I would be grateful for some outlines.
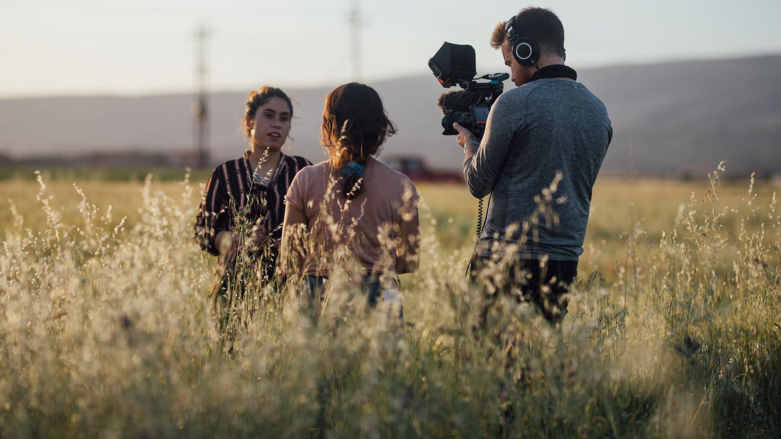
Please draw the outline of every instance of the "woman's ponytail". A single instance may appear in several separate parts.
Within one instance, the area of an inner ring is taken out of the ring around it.
[[[348,83],[336,88],[326,97],[323,116],[321,139],[323,145],[329,153],[329,164],[336,177],[344,177],[342,193],[347,199],[351,199],[361,193],[368,159],[379,154],[380,147],[388,137],[396,133],[396,128],[386,114],[379,94],[369,86],[357,83]]]
[[[349,162],[342,170],[342,174],[344,177],[344,184],[342,192],[347,199],[352,199],[360,193],[362,189],[363,177],[366,165],[366,161],[365,158],[358,158],[357,160]]]

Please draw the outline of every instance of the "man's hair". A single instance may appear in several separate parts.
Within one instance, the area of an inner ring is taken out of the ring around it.
[[[563,26],[556,14],[546,8],[528,7],[519,12],[516,16],[514,22],[514,31],[520,36],[525,36],[530,37],[536,41],[542,51],[547,51],[552,52],[560,56],[564,57],[564,31]],[[493,48],[499,49],[508,38],[505,28],[507,22],[503,21],[496,26],[491,37],[490,43]]]

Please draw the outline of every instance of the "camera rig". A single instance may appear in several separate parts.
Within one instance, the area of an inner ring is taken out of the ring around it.
[[[428,64],[434,75],[444,88],[449,88],[455,85],[463,90],[445,93],[440,96],[438,103],[444,114],[442,121],[443,135],[455,135],[459,133],[453,128],[453,123],[457,122],[475,134],[478,138],[482,138],[491,106],[503,91],[503,81],[509,79],[509,74],[505,73],[488,74],[475,78],[476,73],[474,48],[469,45],[459,45],[445,42],[435,55],[429,60]],[[489,82],[479,82],[484,79]]]

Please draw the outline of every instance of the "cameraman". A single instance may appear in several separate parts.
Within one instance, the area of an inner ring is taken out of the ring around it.
[[[564,65],[564,29],[558,17],[548,9],[529,7],[496,27],[491,38],[492,47],[500,49],[517,88],[503,93],[492,106],[482,142],[458,123],[453,125],[459,131],[458,142],[465,152],[463,173],[471,194],[479,198],[491,194],[487,216],[470,269],[472,279],[487,279],[498,284],[486,290],[510,292],[520,300],[535,304],[550,323],[558,324],[566,313],[568,287],[575,279],[588,219],[593,186],[612,137],[612,127],[604,104],[580,83],[574,70]],[[496,276],[477,275],[483,271],[498,267],[510,268],[500,282],[495,282]],[[512,249],[510,264],[503,266],[496,261],[506,258],[507,249]],[[496,298],[494,293],[483,311],[483,319]],[[546,197],[543,190],[550,187],[555,190]]]

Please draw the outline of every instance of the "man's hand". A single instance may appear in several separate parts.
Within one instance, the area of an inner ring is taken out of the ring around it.
[[[456,122],[454,122],[453,126],[459,133],[457,141],[462,148],[464,148],[465,156],[465,160],[470,158],[475,155],[480,145],[480,142],[473,133],[462,126]]]
[[[473,133],[456,122],[453,122],[453,127],[460,133],[457,137],[457,142],[463,149],[468,142],[476,143],[479,146],[479,141]]]

